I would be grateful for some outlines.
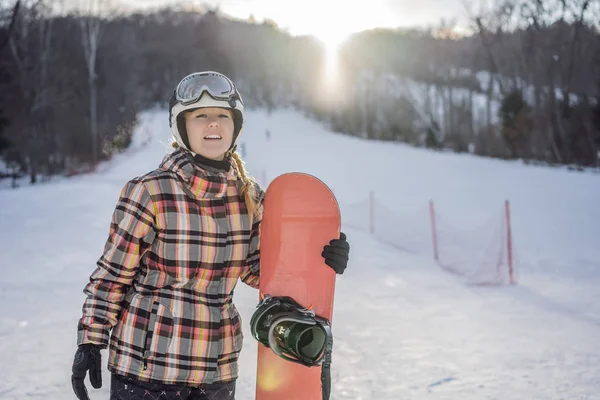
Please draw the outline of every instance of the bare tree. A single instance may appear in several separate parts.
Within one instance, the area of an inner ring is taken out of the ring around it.
[[[98,13],[100,0],[89,0],[87,9],[84,14],[79,17],[79,24],[81,31],[81,42],[83,47],[88,79],[89,99],[89,127],[91,136],[92,150],[92,162],[97,162],[99,158],[98,118],[97,91],[97,60],[98,48],[101,37],[101,30],[102,22]]]
[[[0,42],[0,55],[8,43],[11,37],[21,6],[21,0],[17,0],[12,8],[10,19],[10,21],[8,24],[8,28],[6,34],[6,36],[2,42]]]
[[[19,91],[13,100],[12,107],[13,115],[20,116],[15,118],[18,122],[12,124],[12,140],[21,144],[27,159],[32,183],[36,182],[40,167],[44,165],[44,157],[47,157],[46,146],[49,134],[47,127],[48,121],[48,106],[52,99],[48,82],[50,61],[52,53],[51,39],[52,35],[52,20],[45,17],[48,11],[47,4],[42,0],[24,2],[22,11],[17,14],[14,33],[9,37],[9,45],[16,71],[15,89]]]
[[[98,61],[98,52],[106,24],[104,19],[114,15],[115,8],[112,2],[107,0],[82,0],[82,3],[78,10],[78,19],[81,32],[81,41],[84,52],[85,62],[88,79],[89,97],[89,127],[91,136],[92,150],[92,160],[94,164],[99,160],[100,154],[100,144],[98,114],[98,75],[97,71]]]

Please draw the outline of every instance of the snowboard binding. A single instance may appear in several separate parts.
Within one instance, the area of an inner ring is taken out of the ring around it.
[[[251,319],[251,331],[253,337],[283,359],[309,367],[321,365],[322,400],[328,400],[330,396],[331,385],[330,368],[333,343],[333,338],[329,321],[316,315],[312,309],[303,307],[290,297],[275,297],[268,295],[264,295]]]
[[[316,315],[310,308],[304,308],[290,297],[276,297],[265,295],[251,319],[251,331],[254,338],[264,345],[270,348],[278,356],[288,361],[299,363],[306,366],[313,366],[322,365],[326,360],[328,353],[331,354],[333,340],[329,321]]]

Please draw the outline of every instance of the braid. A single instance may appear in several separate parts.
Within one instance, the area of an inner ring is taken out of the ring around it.
[[[244,166],[244,162],[242,159],[240,154],[236,152],[232,152],[231,156],[235,164],[235,167],[241,178],[242,178],[243,184],[240,194],[244,196],[245,201],[248,212],[248,214],[254,217],[258,215],[259,208],[256,197],[255,188],[255,184],[256,182],[253,177],[249,176],[246,171]]]

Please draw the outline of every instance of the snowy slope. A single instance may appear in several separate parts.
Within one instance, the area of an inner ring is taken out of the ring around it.
[[[378,202],[390,209],[390,229],[405,232],[414,229],[405,217],[434,199],[438,211],[453,227],[468,228],[484,222],[510,198],[519,282],[517,286],[490,287],[470,286],[439,268],[428,253],[404,253],[348,225],[359,216],[343,213],[344,228],[352,245],[351,262],[346,274],[338,279],[334,323],[335,338],[332,400],[361,399],[600,399],[600,306],[596,301],[600,292],[600,207],[600,176],[447,153],[434,153],[401,145],[375,143],[332,133],[292,110],[270,113],[259,111],[249,112],[242,140],[248,170],[261,182],[288,171],[301,171],[315,174],[333,188],[344,210],[356,210],[351,205],[363,203],[373,189]],[[61,180],[40,186],[0,191],[0,399],[74,399],[70,386],[70,368],[75,349],[76,325],[83,300],[83,288],[104,245],[112,211],[123,183],[158,166],[168,144],[167,116],[163,110],[145,113],[131,149],[90,175]],[[240,283],[234,298],[244,320],[245,337],[237,399],[253,399],[256,344],[249,334],[248,323],[256,302],[256,291]],[[104,371],[105,387],[92,393],[92,399],[108,399],[109,372]]]

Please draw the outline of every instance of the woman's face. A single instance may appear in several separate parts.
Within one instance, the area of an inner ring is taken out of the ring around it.
[[[234,128],[233,115],[231,110],[222,108],[211,107],[194,110],[186,113],[185,118],[186,127],[189,143],[192,151],[207,158],[215,160],[223,160],[226,152],[230,149],[233,139]]]

